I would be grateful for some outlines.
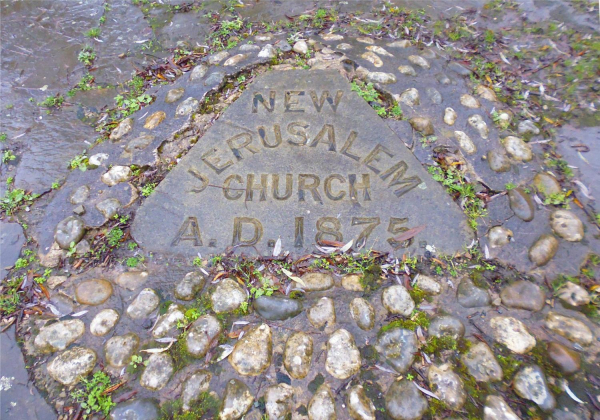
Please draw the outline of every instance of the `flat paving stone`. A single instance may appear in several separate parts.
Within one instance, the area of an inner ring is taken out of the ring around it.
[[[461,250],[471,237],[460,209],[367,103],[350,89],[350,84],[336,71],[291,71],[263,74],[257,77],[252,90],[244,91],[202,138],[166,177],[138,210],[132,229],[135,240],[148,251],[191,256],[219,252],[232,245],[244,253],[270,252],[280,236],[283,248],[301,256],[322,240],[348,241],[353,238],[359,243],[373,244],[374,239],[388,251],[402,253],[424,253],[424,244],[434,244],[439,252],[450,253]],[[424,229],[404,249],[392,239],[404,229],[424,225]]]

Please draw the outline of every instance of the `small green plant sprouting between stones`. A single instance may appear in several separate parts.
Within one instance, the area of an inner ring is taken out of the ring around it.
[[[88,157],[84,151],[83,153],[74,157],[69,163],[70,170],[71,169],[75,169],[77,168],[84,172],[87,170]]]
[[[127,372],[131,374],[134,374],[138,372],[142,367],[143,366],[147,366],[148,362],[149,361],[143,361],[143,357],[140,355],[131,355],[131,360],[127,368]]]
[[[148,183],[142,187],[141,192],[144,197],[148,197],[149,196],[153,193],[156,186],[156,183]]]
[[[92,38],[96,38],[100,36],[101,32],[101,29],[97,27],[96,27],[88,30],[85,34],[85,36]]]
[[[569,207],[568,200],[569,194],[570,196],[571,190],[566,192],[560,192],[548,195],[544,201],[544,205],[551,205],[560,206],[566,209],[570,208]]]
[[[59,108],[64,102],[64,97],[60,94],[58,94],[54,96],[49,96],[44,99],[43,101],[38,103],[38,106],[42,106],[48,108]]]
[[[144,256],[141,256],[137,257],[131,257],[127,258],[126,263],[127,266],[131,268],[134,268],[138,266],[139,264],[144,262],[145,258]]]
[[[0,142],[5,142],[7,139],[7,134],[3,132],[1,132],[0,135]]]
[[[9,215],[13,213],[19,206],[24,205],[30,205],[34,199],[38,197],[38,194],[28,194],[22,189],[7,189],[4,196],[0,200],[0,209],[5,212]]]
[[[379,94],[375,88],[374,88],[372,83],[365,83],[359,80],[351,82],[351,90],[355,92],[368,103],[378,101]]]
[[[114,227],[108,232],[107,236],[108,244],[111,247],[116,247],[120,242],[124,235],[124,234],[123,230],[118,227]]]
[[[141,94],[141,95],[133,97],[126,98],[121,95],[118,95],[114,98],[117,106],[121,109],[123,116],[128,116],[141,109],[142,105],[146,105],[152,102],[152,97],[147,94]]]
[[[96,371],[91,380],[85,379],[87,378],[82,379],[83,389],[78,389],[72,392],[71,395],[74,400],[78,402],[85,411],[84,418],[88,418],[92,413],[101,413],[106,417],[108,417],[110,411],[116,404],[112,401],[112,397],[104,392],[111,387],[111,379],[107,374],[101,371]]]
[[[96,57],[96,53],[94,51],[92,46],[86,45],[85,45],[78,55],[78,61],[87,66],[91,66]]]
[[[5,150],[4,150],[2,154],[2,163],[7,164],[7,163],[16,159],[16,157],[13,152],[9,149]]]
[[[477,219],[487,216],[487,210],[483,201],[476,194],[474,186],[466,181],[463,175],[457,169],[450,167],[445,170],[438,166],[429,166],[428,171],[432,176],[434,180],[442,183],[454,198],[459,200],[467,218],[469,224],[472,229],[476,230],[478,225]]]
[[[509,183],[505,184],[505,187],[506,191],[509,191],[516,188],[517,186],[513,183]]]

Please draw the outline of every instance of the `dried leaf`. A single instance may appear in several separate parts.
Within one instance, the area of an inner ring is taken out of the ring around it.
[[[217,362],[219,362],[226,358],[233,352],[234,346],[225,344],[223,345],[217,346],[223,350],[217,359]]]
[[[341,252],[345,252],[347,251],[352,247],[354,240],[352,239],[340,249]]]
[[[426,225],[422,225],[409,229],[393,239],[398,242],[403,242],[414,237],[415,236],[426,228]]]
[[[281,253],[282,247],[282,243],[281,238],[278,238],[278,239],[275,244],[273,251],[273,256],[277,257]]]
[[[570,397],[575,401],[581,404],[585,404],[585,402],[579,399],[570,389],[568,385],[568,384],[565,383],[565,387],[564,385],[565,390]]]
[[[426,395],[428,396],[439,400],[440,398],[438,397],[430,391],[420,386],[414,381],[413,380],[414,385],[422,392]]]
[[[141,350],[141,352],[144,352],[154,354],[161,353],[169,350],[173,344],[174,342],[173,340],[168,346],[164,348],[160,348],[146,349]]]
[[[299,284],[303,286],[307,286],[306,285],[301,278],[298,277],[293,275],[294,274],[287,270],[282,268],[283,269],[281,269],[284,274],[292,280]]]
[[[80,317],[86,314],[87,312],[88,314],[88,310],[83,310],[85,311],[82,311],[75,313],[70,316],[74,317]]]

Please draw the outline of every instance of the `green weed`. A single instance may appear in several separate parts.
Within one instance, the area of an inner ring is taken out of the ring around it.
[[[78,57],[78,61],[87,66],[91,66],[96,57],[96,53],[94,51],[92,46],[87,45],[83,47],[83,49],[79,52]]]
[[[80,404],[85,411],[84,418],[88,418],[92,413],[101,413],[107,418],[110,412],[110,411],[116,404],[112,401],[112,397],[103,392],[111,386],[111,379],[106,373],[99,371],[93,374],[91,381],[85,378],[81,379],[84,387],[71,392],[71,397]]]

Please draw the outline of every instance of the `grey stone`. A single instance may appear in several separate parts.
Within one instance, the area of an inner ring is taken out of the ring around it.
[[[309,321],[315,328],[319,329],[325,327],[332,327],[335,323],[336,319],[335,306],[332,298],[327,297],[323,297],[316,302],[312,307],[307,310],[307,317]]]
[[[472,346],[461,358],[469,373],[479,382],[501,381],[503,375],[503,371],[494,354],[487,344],[483,342],[479,342]]]
[[[288,52],[292,50],[292,46],[285,40],[280,40],[275,43],[275,47],[279,49],[280,51],[284,52]]]
[[[361,55],[362,58],[368,61],[378,68],[383,66],[383,62],[379,56],[373,52],[369,51],[367,51]],[[386,74],[386,73],[382,73],[382,74]],[[391,75],[391,73],[388,73],[389,74]]]
[[[504,345],[510,350],[518,354],[525,354],[535,347],[536,343],[535,337],[531,335],[524,324],[520,321],[511,317],[499,317],[501,316],[491,319],[490,324],[494,338],[498,342]]]
[[[49,353],[65,349],[71,344],[81,338],[85,332],[85,324],[80,319],[68,319],[70,320],[59,321],[51,324],[47,324],[41,328],[34,340],[34,345],[37,351],[41,353]]]
[[[137,399],[120,403],[115,406],[111,411],[110,416],[110,420],[158,420],[160,416],[159,410],[155,401],[148,398]]]
[[[236,281],[230,278],[226,278],[218,284],[210,297],[213,310],[217,313],[231,312],[239,308],[242,303],[246,301],[247,297],[246,293]]]
[[[462,94],[460,98],[460,103],[464,106],[468,108],[475,109],[480,108],[481,104],[480,103],[476,98],[468,94]]]
[[[500,295],[503,304],[508,307],[513,308],[523,309],[531,311],[541,311],[545,305],[545,294],[538,285],[529,281],[521,280],[513,283],[503,289]]]
[[[175,291],[175,295],[178,299],[182,300],[187,301],[193,300],[198,292],[202,290],[204,286],[206,281],[204,275],[200,272],[188,272],[181,281],[176,284]]]
[[[429,136],[434,134],[434,129],[432,121],[426,117],[414,117],[409,120],[410,124],[414,130],[420,132],[424,136]]]
[[[91,247],[89,243],[86,239],[83,239],[76,245],[75,250],[75,254],[79,256],[81,256],[85,255],[91,251]]]
[[[266,324],[261,324],[248,332],[236,343],[233,350],[228,359],[233,368],[242,376],[257,376],[264,372],[270,366],[272,354],[272,336],[270,327]]]
[[[152,336],[155,338],[161,338],[166,336],[167,334],[175,332],[178,322],[185,320],[184,309],[182,306],[174,303],[172,303],[164,314],[159,317],[152,331]]]
[[[499,248],[509,244],[514,235],[511,230],[502,226],[496,226],[492,227],[488,233],[488,237],[491,248]]]
[[[78,283],[75,287],[75,295],[76,299],[80,304],[87,305],[91,305],[95,306],[104,303],[112,294],[113,289],[112,285],[109,281],[102,279],[90,279]]]
[[[308,415],[310,420],[335,420],[337,417],[334,397],[329,384],[325,383],[319,387],[310,401],[308,407]]]
[[[316,238],[348,243],[353,217],[380,217],[381,223],[374,227],[365,246],[369,247],[376,238],[388,237],[390,217],[397,218],[397,214],[412,214],[407,228],[423,225],[427,226],[407,248],[397,249],[395,253],[423,254],[420,242],[435,243],[440,253],[460,252],[464,244],[470,242],[473,233],[466,229],[464,214],[437,182],[432,179],[415,157],[368,104],[354,92],[348,82],[335,70],[321,70],[308,73],[302,69],[281,72],[267,72],[258,76],[249,90],[245,90],[163,180],[138,209],[132,228],[132,236],[145,251],[187,256],[206,255],[233,246],[236,252],[273,252],[268,243],[281,237],[283,245],[297,256],[311,251]],[[307,125],[298,125],[298,113],[284,111],[284,91],[297,91],[306,93],[291,97],[293,108],[304,110],[303,119]],[[350,174],[356,188],[369,178],[371,197],[387,197],[381,200],[365,200],[364,189],[358,188],[350,194]],[[211,185],[224,185],[226,180],[231,189],[201,188],[205,180]],[[324,126],[323,117],[335,117],[335,124]],[[246,216],[246,206],[257,209],[250,218]],[[315,230],[317,220],[322,230],[309,234],[308,228]],[[289,199],[279,199],[287,193],[288,177],[290,184]],[[358,213],[350,215],[346,210],[350,204]],[[313,161],[310,173],[302,162]],[[304,230],[300,236],[301,221],[295,217],[304,217]],[[200,178],[190,174],[191,169],[199,170]],[[271,113],[270,90],[275,96]],[[254,93],[262,95],[262,102],[257,98],[254,105]],[[241,126],[256,127],[249,131],[241,130]],[[246,188],[249,179],[257,188]],[[299,205],[311,213],[299,213]],[[283,130],[280,143],[276,130]],[[156,220],[161,220],[161,229],[156,229]],[[344,149],[349,137],[353,145]],[[417,211],[435,207],[435,211]],[[226,226],[219,220],[230,220]],[[339,195],[341,200],[330,200]]]
[[[141,134],[141,135],[133,139],[129,142],[125,148],[125,151],[129,152],[133,152],[144,149],[148,146],[154,141],[155,138],[156,137],[148,134]]]
[[[227,67],[228,66],[235,66],[247,58],[247,54],[237,54],[227,59],[223,64],[223,66]]]
[[[450,126],[454,125],[458,116],[456,112],[453,108],[447,107],[445,110],[444,118],[443,118],[445,123]]]
[[[40,263],[43,267],[52,268],[57,267],[61,263],[62,259],[66,256],[67,252],[60,247],[55,240],[47,253],[45,254],[42,253],[40,249],[39,253]],[[20,248],[18,251],[20,252]]]
[[[304,274],[301,278],[303,284],[296,283],[296,286],[301,288],[306,291],[321,291],[331,289],[334,285],[334,280],[330,273],[309,272]]]
[[[95,366],[97,357],[95,352],[89,348],[81,347],[75,347],[59,354],[48,364],[47,369],[49,375],[55,380],[66,386],[71,386],[76,384],[93,370]]]
[[[412,107],[416,106],[420,104],[420,96],[418,90],[414,88],[410,88],[406,90],[401,94],[400,94],[397,100]]]
[[[348,274],[342,277],[341,282],[342,287],[346,290],[360,292],[365,291],[361,281],[362,276],[357,274]]]
[[[87,167],[89,169],[96,169],[101,166],[102,166],[104,162],[108,160],[109,156],[108,154],[104,153],[98,153],[89,157]]]
[[[368,81],[373,83],[388,84],[393,84],[397,82],[397,78],[396,77],[393,73],[377,72],[369,72],[367,75],[367,79]]]
[[[176,110],[175,116],[180,117],[189,115],[197,110],[199,105],[199,101],[193,97],[189,97],[179,104]]]
[[[373,328],[375,320],[375,314],[374,310],[372,306],[366,299],[360,298],[354,298],[350,304],[350,312],[352,317],[356,323],[361,329],[365,330],[369,330]]]
[[[165,102],[169,104],[176,102],[182,97],[185,91],[186,90],[182,87],[178,88],[175,88],[168,91],[165,97]],[[199,70],[195,70],[203,67],[200,65],[193,68],[191,75],[190,77],[191,79],[195,71],[198,72]]]
[[[533,154],[530,146],[521,139],[517,137],[513,136],[508,136],[501,140],[507,152],[514,160],[526,162],[529,161],[533,158]]]
[[[126,311],[129,316],[133,319],[142,319],[148,317],[158,306],[160,301],[159,297],[153,289],[147,288],[142,290],[129,306]]]
[[[121,368],[128,365],[132,356],[137,350],[139,346],[139,338],[135,333],[131,332],[121,336],[113,336],[105,343],[104,350],[107,363],[111,366],[117,368]]]
[[[501,397],[493,395],[488,395],[486,398],[484,410],[483,415],[483,420],[521,420],[506,402]]]
[[[139,288],[146,282],[148,277],[148,273],[143,271],[130,271],[128,272],[124,272],[118,275],[115,282],[119,286],[132,291]]]
[[[524,120],[518,123],[518,133],[521,134],[530,134],[537,135],[540,133],[540,129],[530,120]]]
[[[259,59],[260,58],[266,58],[270,59],[275,57],[277,55],[277,51],[276,50],[271,44],[266,44],[261,50],[258,54]]]
[[[511,164],[510,160],[506,154],[502,151],[496,150],[494,149],[487,152],[487,161],[490,169],[496,172],[508,172],[511,168]]]
[[[578,353],[557,342],[548,342],[547,349],[548,358],[559,368],[562,373],[569,375],[578,372],[581,367],[581,358]]]
[[[450,62],[448,65],[448,69],[460,75],[461,76],[468,76],[472,73],[471,70],[470,70],[456,62]]]
[[[92,335],[99,336],[104,336],[114,328],[120,317],[119,313],[113,309],[104,309],[97,314],[93,319],[90,324],[90,331]]]
[[[557,239],[551,234],[542,234],[537,240],[530,248],[528,254],[529,258],[532,262],[538,266],[542,266],[546,264],[553,258],[556,253],[558,249],[559,243]]]
[[[63,249],[68,250],[70,247],[71,243],[77,244],[83,237],[85,233],[85,226],[83,220],[76,216],[69,216],[63,220],[56,226],[54,238],[57,244]]]
[[[554,176],[550,175],[546,173],[542,172],[535,175],[533,180],[533,184],[537,191],[547,196],[560,193],[562,191],[559,183]]]
[[[440,315],[432,319],[428,331],[429,335],[437,337],[448,336],[454,338],[455,340],[464,336],[465,331],[465,327],[463,323],[459,318],[449,315]]]
[[[587,325],[580,320],[562,315],[552,311],[547,314],[545,321],[545,325],[549,330],[562,336],[573,342],[577,343],[583,346],[587,346],[591,344],[594,338],[593,333]]]
[[[173,361],[169,353],[161,353],[151,354],[147,361],[146,366],[140,378],[140,385],[143,387],[152,391],[156,391],[162,389],[168,382],[174,370]]]
[[[439,366],[431,365],[428,371],[428,379],[429,385],[434,394],[435,394],[453,410],[460,410],[466,401],[467,394],[466,394],[463,383],[459,376],[452,370],[451,364],[447,363]]]
[[[398,40],[387,44],[388,47],[395,48],[407,48],[411,46],[411,41],[409,40]]]
[[[302,302],[296,299],[292,299],[284,296],[267,296],[263,295],[254,300],[253,307],[260,316],[268,320],[284,320],[295,317],[302,312],[303,308]]]
[[[590,296],[587,290],[579,285],[572,282],[568,281],[559,289],[558,293],[558,297],[569,305],[573,306],[577,306],[586,305],[590,303]]]
[[[337,329],[329,338],[327,345],[327,356],[325,364],[325,368],[329,374],[338,379],[346,379],[355,374],[360,370],[361,362],[360,352],[355,343],[354,338],[351,333],[344,329]]]
[[[310,369],[313,351],[313,340],[311,336],[303,332],[296,332],[288,338],[285,345],[283,362],[286,369],[292,378],[299,379],[303,379],[309,373]]]
[[[308,51],[308,46],[305,40],[300,40],[296,42],[293,47],[293,51],[300,54],[306,54]]]
[[[196,66],[195,66],[190,75],[190,81],[196,81],[203,78],[206,74],[209,67],[208,67],[207,63],[203,62]],[[176,100],[178,100],[183,96],[183,92],[182,95]]]
[[[415,304],[412,298],[404,286],[398,285],[393,285],[383,290],[382,295],[382,303],[388,312],[406,317],[410,316],[415,307]]]
[[[157,111],[146,117],[146,118],[144,126],[145,129],[152,130],[159,126],[166,117],[166,113],[163,111]]]
[[[73,213],[77,215],[77,216],[81,216],[85,215],[86,211],[85,207],[83,205],[79,205],[73,209]]]
[[[483,139],[487,139],[489,135],[489,128],[486,123],[480,115],[476,114],[469,117],[468,118],[468,122],[480,135]]]
[[[110,187],[112,187],[120,183],[127,181],[132,175],[131,169],[127,166],[122,166],[116,165],[109,169],[109,171],[102,175],[101,178],[102,182]]]
[[[492,102],[496,102],[497,101],[497,97],[495,91],[483,85],[477,85],[476,90],[477,94],[482,98]]]
[[[47,278],[46,284],[49,288],[53,290],[57,287],[66,282],[68,278],[65,276],[51,276]]]
[[[521,188],[515,188],[508,191],[509,206],[514,213],[518,217],[522,220],[528,222],[533,220],[535,212],[533,202],[530,196]]]
[[[120,122],[116,128],[112,131],[109,137],[111,141],[118,141],[132,131],[134,122],[132,118],[126,118]]]
[[[436,89],[431,87],[426,89],[426,91],[427,95],[433,104],[438,105],[442,103],[443,99],[441,93]]]
[[[375,407],[372,401],[367,396],[362,385],[356,385],[349,389],[346,399],[348,412],[351,418],[357,420],[375,420]]]
[[[198,370],[191,375],[184,383],[181,396],[184,411],[190,410],[200,398],[201,394],[208,391],[210,386],[210,382],[212,378],[212,374],[208,371],[204,370]]]
[[[421,274],[417,278],[415,283],[418,288],[427,293],[431,295],[436,295],[440,293],[442,289],[440,284],[436,280],[431,277]]]
[[[412,64],[423,68],[428,69],[431,67],[428,61],[424,58],[420,56],[416,55],[411,55],[409,56],[408,57],[408,61]]]
[[[395,420],[420,420],[428,409],[428,404],[427,400],[417,388],[413,382],[404,379],[399,381],[393,381],[385,395],[385,405],[388,415]]]
[[[208,75],[204,82],[204,86],[212,86],[220,84],[225,76],[225,73],[218,71],[217,72],[213,72]]]
[[[470,155],[476,153],[477,149],[475,145],[468,135],[465,133],[461,131],[455,131],[454,134],[459,144],[460,148],[464,150],[464,152]]]
[[[487,290],[475,286],[470,278],[464,278],[460,283],[457,289],[457,299],[460,305],[466,308],[471,308],[489,306],[491,302],[491,299]]]
[[[413,67],[409,65],[401,65],[398,67],[398,71],[402,74],[409,76],[417,76],[417,74],[414,68],[415,67]]]
[[[219,415],[219,419],[224,420],[235,420],[240,418],[251,408],[254,401],[254,398],[249,388],[242,382],[236,379],[232,379],[226,384],[222,409]]]
[[[570,242],[576,242],[581,241],[584,237],[584,231],[583,224],[579,218],[571,211],[560,209],[553,212],[550,217],[550,225],[555,233],[562,238]]]
[[[541,368],[538,365],[524,366],[515,376],[513,380],[513,386],[516,393],[521,397],[532,401],[538,405],[542,410],[548,412],[553,410],[556,405],[556,401],[547,384],[545,376]]]
[[[457,84],[445,74],[443,73],[439,73],[435,75],[436,79],[441,85],[444,85]]]
[[[229,56],[229,53],[226,51],[222,51],[217,53],[210,56],[209,56],[208,60],[208,64],[213,65],[215,65],[219,63]]]
[[[70,196],[69,200],[71,204],[76,205],[85,203],[88,199],[89,198],[90,190],[88,186],[86,185],[82,185],[74,190]]]
[[[290,416],[293,408],[293,401],[292,401],[294,390],[291,386],[283,383],[280,384],[269,386],[265,392],[265,408],[268,419],[279,420],[285,420],[286,416]]]
[[[203,315],[194,322],[189,329],[186,338],[186,346],[187,350],[193,357],[200,358],[204,357],[208,351],[214,339],[221,333],[222,329],[220,322],[213,315]]]
[[[386,359],[386,363],[393,367],[399,373],[405,373],[410,367],[414,359],[414,355],[418,348],[417,337],[413,331],[408,330],[397,327],[388,330],[382,333],[378,338],[376,345],[377,351]]]

